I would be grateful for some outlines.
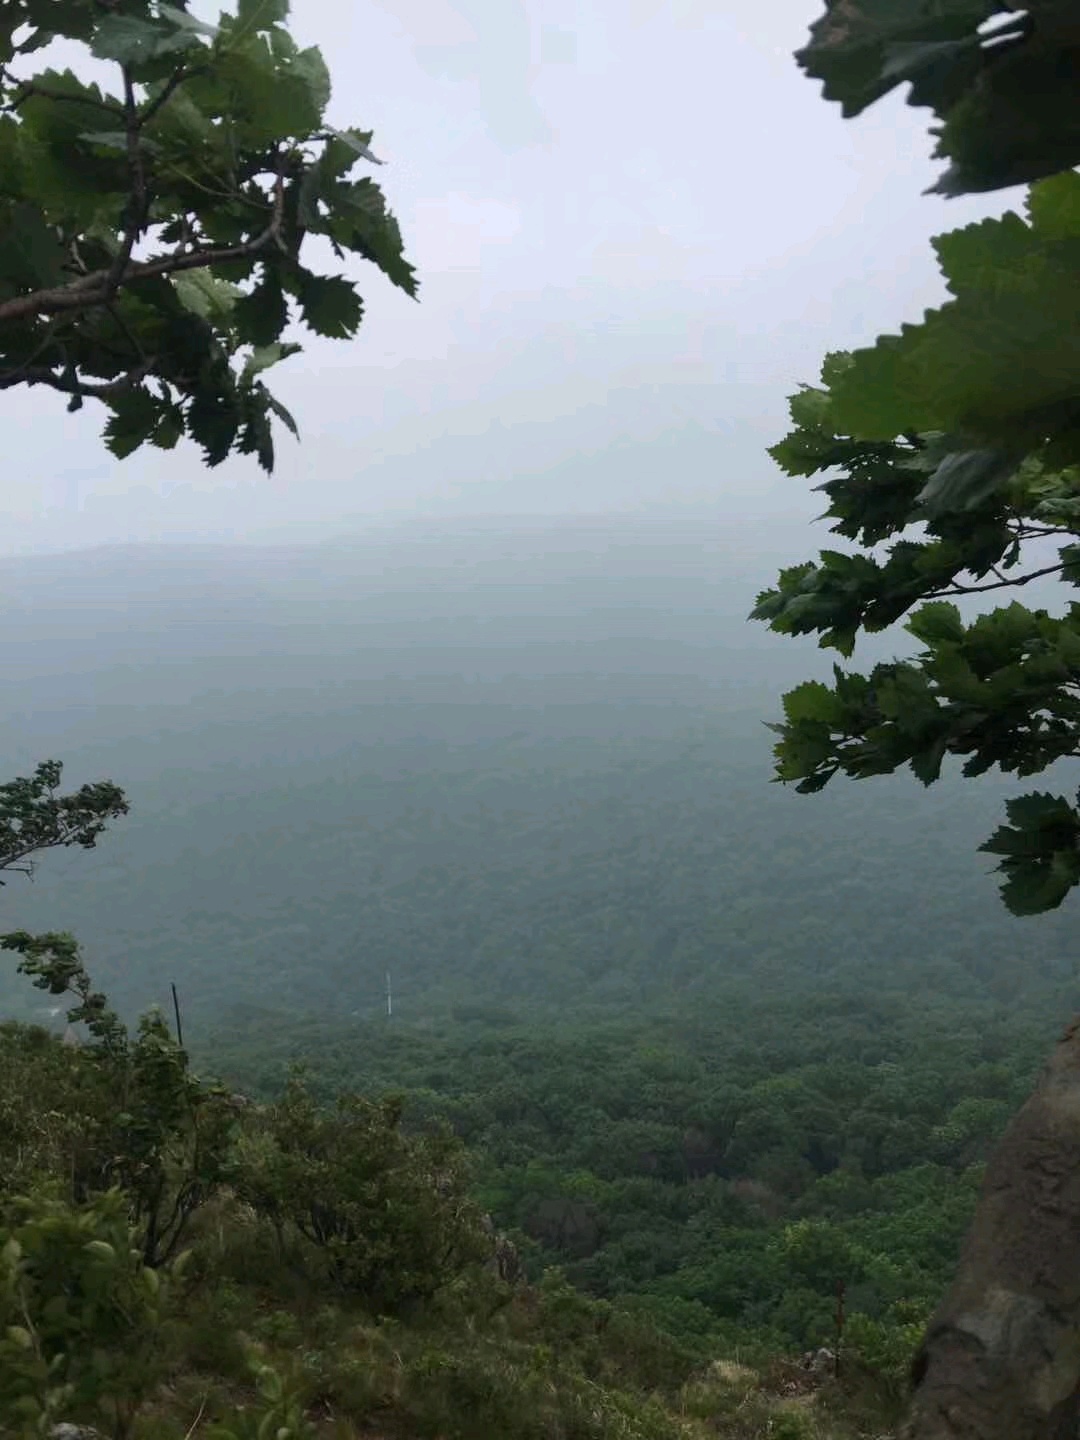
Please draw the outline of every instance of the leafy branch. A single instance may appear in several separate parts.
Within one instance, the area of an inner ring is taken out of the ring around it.
[[[94,782],[66,795],[60,793],[63,768],[59,761],[46,761],[39,765],[32,776],[18,778],[0,785],[0,872],[8,871],[33,876],[35,857],[43,851],[74,846],[93,848],[110,820],[127,814],[129,807],[123,792],[110,781]]]
[[[294,420],[266,387],[263,373],[298,350],[283,334],[297,318],[318,335],[344,339],[356,333],[364,308],[350,278],[313,273],[303,262],[308,237],[323,236],[339,259],[360,258],[413,297],[416,279],[402,252],[401,234],[377,184],[351,174],[359,163],[377,164],[367,131],[333,129],[324,122],[330,80],[318,49],[299,49],[286,28],[287,0],[257,5],[238,0],[238,12],[212,27],[161,0],[131,0],[121,8],[59,0],[48,8],[48,32],[85,46],[95,58],[118,66],[119,96],[84,82],[70,69],[14,79],[11,64],[45,39],[45,13],[34,3],[23,18],[31,32],[16,44],[16,26],[0,25],[0,389],[43,384],[69,397],[73,409],[89,398],[109,407],[106,444],[120,458],[146,442],[168,449],[186,434],[201,446],[207,465],[217,465],[230,453],[254,454],[266,470],[274,465],[273,418],[297,434]]]

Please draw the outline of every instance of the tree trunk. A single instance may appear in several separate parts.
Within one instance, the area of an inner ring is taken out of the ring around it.
[[[974,1218],[953,1283],[929,1325],[913,1369],[914,1395],[905,1440],[1077,1440],[1080,1411],[1080,1018],[1064,1032],[1030,1098],[1015,1117],[989,1163]]]

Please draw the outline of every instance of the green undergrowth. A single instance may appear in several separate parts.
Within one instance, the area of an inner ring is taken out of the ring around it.
[[[24,968],[46,988],[61,983],[79,999],[71,1011],[85,1038],[77,1047],[21,1025],[0,1026],[0,1090],[6,1123],[0,1134],[0,1433],[8,1440],[40,1440],[61,1423],[88,1425],[105,1440],[534,1440],[752,1440],[854,1440],[883,1434],[890,1408],[884,1369],[857,1384],[858,1361],[845,1376],[816,1388],[796,1365],[761,1349],[725,1358],[698,1337],[680,1341],[632,1303],[586,1296],[556,1267],[526,1279],[513,1249],[476,1204],[468,1154],[446,1130],[403,1128],[401,1102],[348,1096],[319,1107],[297,1075],[275,1101],[257,1106],[197,1077],[157,1016],[130,1034],[85,977],[77,950],[56,936],[21,947]]]

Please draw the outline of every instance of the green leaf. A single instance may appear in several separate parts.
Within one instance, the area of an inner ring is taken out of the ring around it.
[[[963,639],[964,629],[959,610],[954,604],[944,601],[935,601],[923,605],[910,618],[905,627],[913,636],[932,647],[945,643],[958,643]]]
[[[265,370],[297,353],[301,353],[302,347],[297,344],[276,342],[270,345],[256,348],[245,362],[242,372],[242,382],[248,383]]]
[[[370,148],[370,141],[372,137],[372,132],[364,132],[354,129],[339,130],[327,125],[327,133],[348,149],[356,156],[371,163],[382,165],[384,162],[374,155]]]
[[[183,305],[204,319],[224,326],[232,322],[237,304],[244,296],[239,287],[213,276],[208,270],[194,270],[173,276],[172,284]]]
[[[184,51],[201,45],[195,32],[187,27],[171,23],[168,17],[157,21],[120,13],[107,13],[98,21],[90,50],[97,58],[114,61],[125,66],[138,67],[167,54]]]
[[[163,0],[158,0],[157,8],[158,14],[178,28],[188,29],[196,34],[205,36],[212,39],[217,38],[220,32],[218,28],[179,8],[167,3]]]
[[[238,28],[245,34],[268,29],[287,20],[290,8],[289,0],[239,0],[237,11]]]
[[[161,417],[162,403],[143,387],[135,387],[110,400],[111,416],[105,428],[106,445],[110,452],[119,459],[126,458],[150,438]]]
[[[983,851],[1002,856],[998,869],[1007,876],[1001,893],[1007,906],[1015,915],[1032,915],[1057,907],[1080,880],[1080,815],[1063,797],[1036,793],[1009,801],[1006,808],[1010,824],[1001,827],[980,847]]]
[[[415,299],[417,289],[414,268],[404,259],[402,237],[395,218],[386,208],[384,196],[378,186],[368,177],[356,182],[340,185],[335,192],[332,219],[325,229],[332,239],[375,263],[393,283]]]
[[[203,449],[205,463],[212,469],[226,459],[237,436],[240,420],[234,398],[209,389],[202,389],[196,393],[187,411],[187,426],[190,434]]]
[[[1014,215],[979,226],[977,259],[971,235],[960,246],[940,245],[946,276],[956,298],[927,313],[922,324],[902,326],[901,334],[881,337],[873,348],[854,352],[849,368],[836,379],[831,389],[834,421],[843,433],[866,440],[888,440],[911,431],[964,437],[948,442],[953,450],[1006,450],[1019,455],[1045,441],[1059,413],[1066,422],[1080,386],[1080,350],[1073,338],[1080,330],[1080,230],[1068,239],[1045,237]],[[998,280],[989,283],[985,271],[996,265]],[[1026,254],[1017,239],[1017,226],[1023,226]]]
[[[259,284],[249,293],[236,302],[233,311],[233,319],[242,342],[260,347],[275,343],[288,322],[288,306],[276,271],[267,270]]]
[[[295,419],[284,405],[268,392],[266,397],[269,408],[286,426],[295,438],[299,439],[299,430]]]
[[[1004,448],[964,450],[946,455],[918,496],[918,501],[927,514],[936,517],[947,513],[968,512],[981,506],[1015,474],[1021,459]]]
[[[41,211],[30,202],[19,204],[0,204],[0,295],[10,296],[20,292],[40,289],[59,284],[64,278],[64,265],[67,257],[56,230],[47,223]]]
[[[834,691],[822,682],[806,681],[785,694],[783,701],[785,715],[789,723],[795,724],[804,721],[813,721],[829,726],[835,724],[843,716],[843,707]]]
[[[1070,171],[1040,181],[1029,188],[1026,206],[1031,225],[1041,238],[1069,240],[1080,234],[1080,174]]]
[[[808,75],[824,81],[825,96],[840,103],[846,116],[856,115],[900,84],[910,82],[909,103],[930,108],[938,119],[936,155],[952,162],[933,190],[949,195],[990,190],[1036,179],[1080,165],[1080,108],[1076,105],[1073,67],[1076,50],[1074,9],[1070,4],[1044,0],[1027,13],[1001,14],[1005,8],[982,0],[941,0],[931,6],[919,0],[828,0],[827,11],[811,28],[811,41],[796,57]],[[993,18],[996,22],[989,33],[984,27]]]
[[[303,271],[296,282],[297,293],[304,321],[317,334],[337,338],[344,338],[355,334],[361,320],[363,311],[362,302],[353,285],[341,276],[323,277]]]
[[[193,78],[188,84],[189,92],[202,109],[230,119],[239,142],[248,147],[265,147],[277,142],[309,137],[320,129],[322,116],[330,96],[329,72],[317,48],[298,51],[290,44],[273,50],[268,36],[257,34],[238,42],[234,41],[235,24],[223,28],[219,42],[219,59],[212,76]]]

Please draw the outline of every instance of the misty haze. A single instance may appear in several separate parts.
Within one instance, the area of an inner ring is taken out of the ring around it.
[[[1072,889],[1080,882],[1080,635],[1071,599],[1079,533],[1080,140],[1073,42],[1056,9],[870,0],[364,0],[176,0],[0,2],[0,402],[8,422],[0,527],[0,1437],[35,1440],[957,1440],[1074,1440],[1080,1433],[1079,1031],[1039,1067],[1077,1003]]]

